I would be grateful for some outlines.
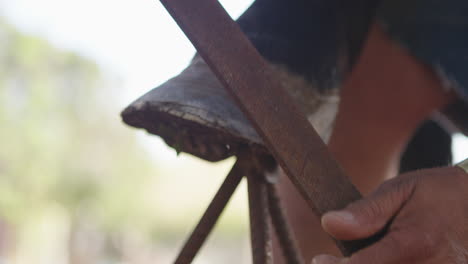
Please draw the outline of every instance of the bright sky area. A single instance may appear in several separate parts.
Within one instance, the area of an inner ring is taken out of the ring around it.
[[[83,0],[79,1],[65,0],[44,0],[40,1],[26,0],[0,0],[0,13],[7,17],[9,22],[17,26],[20,30],[46,38],[57,47],[74,51],[95,61],[105,69],[119,77],[125,89],[126,93],[111,99],[119,101],[123,107],[150,89],[158,85],[179,72],[186,66],[194,53],[194,49],[190,43],[176,25],[158,0],[136,0],[132,1],[124,0]],[[175,153],[162,146],[164,143],[148,140],[148,136],[141,132],[142,143],[151,148],[153,153],[161,158],[168,158],[175,161]],[[250,4],[251,0],[220,0],[224,6],[233,17],[237,17]],[[455,149],[455,162],[468,157],[468,140],[461,136],[456,136],[454,141]]]

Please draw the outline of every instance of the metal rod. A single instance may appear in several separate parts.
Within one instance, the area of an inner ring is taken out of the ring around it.
[[[287,264],[303,264],[305,263],[299,251],[298,252],[298,247],[292,231],[283,210],[278,192],[276,188],[275,184],[269,183],[267,185],[268,198],[268,202],[269,210],[273,226],[276,232],[278,239],[280,245]]]
[[[185,243],[174,263],[177,264],[186,264],[191,263],[209,235],[227,204],[240,182],[244,174],[244,166],[245,160],[241,158],[236,161],[236,162],[218,191],[195,228],[189,238]]]
[[[270,233],[271,229],[270,219],[269,218],[266,185],[263,179],[263,175],[254,172],[247,174],[248,186],[249,207],[250,221],[251,245],[252,252],[253,264],[268,264],[272,263],[272,246]]]

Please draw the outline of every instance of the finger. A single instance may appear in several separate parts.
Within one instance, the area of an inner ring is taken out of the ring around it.
[[[427,243],[423,242],[418,244],[417,237],[414,232],[402,231],[394,232],[384,237],[383,239],[367,248],[364,249],[351,256],[349,260],[346,264],[372,264],[376,263],[381,264],[402,264],[415,263],[416,260],[422,260],[427,258],[431,252],[428,250]]]
[[[385,226],[397,213],[411,196],[415,185],[415,180],[399,178],[389,181],[381,186],[378,190],[368,197],[351,204],[343,210],[327,212],[322,218],[322,226],[328,233],[337,239],[342,240],[354,240],[369,237],[374,234],[383,229]]]

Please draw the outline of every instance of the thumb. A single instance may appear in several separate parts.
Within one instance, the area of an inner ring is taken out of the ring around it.
[[[368,197],[355,202],[346,207],[345,209],[336,211],[331,211],[323,215],[322,220],[322,225],[326,232],[338,240],[353,240],[367,238],[383,229],[399,211],[410,197],[414,189],[415,181],[405,178],[398,178],[389,181],[383,184],[372,194]]]

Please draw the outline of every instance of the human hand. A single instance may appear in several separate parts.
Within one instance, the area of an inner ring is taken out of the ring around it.
[[[338,258],[326,255],[315,257],[311,263],[316,264],[437,264],[443,263],[458,264],[468,264],[468,174],[458,167],[447,168],[431,169],[407,173],[384,183],[371,195],[350,205],[343,210],[326,213],[322,218],[322,227],[333,237],[340,240],[353,240],[366,238],[382,229],[388,224],[388,231],[382,239],[374,244],[356,253],[349,258]]]

